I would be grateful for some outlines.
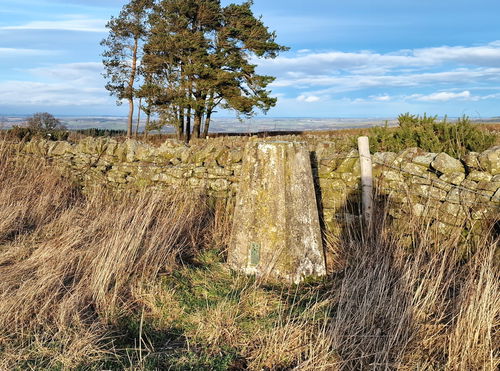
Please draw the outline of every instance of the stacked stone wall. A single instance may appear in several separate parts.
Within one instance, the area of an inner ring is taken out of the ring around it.
[[[233,197],[238,189],[245,143],[249,138],[235,137],[226,137],[199,141],[189,146],[179,141],[169,140],[157,147],[132,140],[120,143],[111,139],[99,139],[87,138],[77,143],[42,141],[33,141],[23,145],[22,152],[25,156],[45,157],[87,187],[97,184],[105,184],[116,189],[153,187],[158,188],[182,188],[204,193],[214,197]],[[444,153],[427,153],[417,148],[411,148],[399,153],[375,153],[373,157],[375,182],[378,200],[389,200],[389,212],[396,219],[404,218],[408,215],[433,216],[435,229],[448,233],[452,228],[473,228],[477,221],[498,218],[500,203],[500,147],[495,147],[482,153],[471,153],[461,160],[455,159]],[[321,136],[270,138],[308,142],[320,203],[320,208],[326,228],[334,231],[359,216],[360,180],[359,154],[356,150],[340,152],[335,141]]]

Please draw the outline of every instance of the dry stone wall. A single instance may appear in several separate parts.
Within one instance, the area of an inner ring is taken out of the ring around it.
[[[464,228],[471,231],[481,228],[484,220],[498,220],[500,209],[500,147],[495,147],[482,153],[471,153],[462,161],[455,159],[444,153],[427,153],[417,148],[411,148],[399,153],[375,153],[373,157],[376,194],[376,200],[388,201],[390,215],[405,222],[409,216],[429,217],[434,220],[432,227],[441,233],[450,233],[459,232]],[[335,230],[350,222],[359,215],[360,180],[358,154],[356,150],[348,154],[334,154],[320,160],[318,179],[322,195],[324,220],[329,229]]]
[[[131,140],[120,143],[111,139],[99,139],[87,138],[75,144],[40,140],[27,143],[21,151],[27,156],[45,157],[87,187],[97,184],[105,184],[116,189],[153,187],[158,188],[182,188],[204,193],[216,197],[232,197],[238,190],[245,144],[248,138],[240,137],[199,140],[189,146],[177,140],[168,140],[158,147]],[[390,214],[396,219],[402,219],[408,215],[433,216],[435,229],[447,234],[454,228],[474,228],[478,221],[486,219],[498,219],[500,203],[500,147],[495,147],[482,153],[471,153],[462,160],[455,159],[444,153],[427,153],[417,148],[411,148],[399,153],[375,153],[373,157],[376,182],[377,200],[390,200]],[[311,136],[274,138],[270,139],[306,141],[309,147],[321,211],[325,225],[329,229],[334,231],[359,217],[360,177],[359,159],[357,151],[339,153],[334,140]]]

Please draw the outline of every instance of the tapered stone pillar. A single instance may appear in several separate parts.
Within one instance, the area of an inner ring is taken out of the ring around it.
[[[272,278],[295,283],[301,282],[305,277],[326,275],[325,261],[309,151],[303,143],[281,142],[250,141],[246,146],[239,190],[236,200],[231,243],[228,255],[228,261],[231,267],[244,273],[266,278]]]

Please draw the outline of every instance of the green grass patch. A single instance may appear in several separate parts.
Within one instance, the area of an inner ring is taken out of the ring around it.
[[[278,327],[295,320],[301,323],[320,323],[329,313],[328,305],[323,305],[330,288],[321,281],[313,282],[293,287],[277,285],[258,285],[254,278],[238,275],[228,269],[219,250],[208,250],[196,257],[194,261],[173,272],[170,276],[161,278],[156,285],[145,289],[144,300],[134,313],[121,320],[117,329],[118,337],[113,341],[121,356],[106,366],[112,370],[134,364],[146,370],[164,369],[181,370],[219,370],[244,369],[247,362],[246,356],[252,352],[251,347],[256,338],[273,332]],[[142,337],[141,356],[138,349]]]

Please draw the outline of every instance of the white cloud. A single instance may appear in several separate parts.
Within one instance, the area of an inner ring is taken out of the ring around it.
[[[102,63],[88,62],[90,63],[80,63],[60,64],[27,70],[27,76],[32,75],[34,81],[8,81],[0,82],[0,106],[43,106],[64,107],[96,105],[114,105],[114,98],[110,97],[104,87],[105,82],[100,73],[102,69]]]
[[[461,65],[467,65],[479,67],[500,67],[500,42],[496,41],[482,46],[461,46],[453,47],[447,46],[409,50],[402,50],[383,54],[370,51],[348,52],[336,51],[316,53],[300,50],[297,56],[282,56],[275,59],[256,61],[263,69],[273,71],[283,71],[283,70],[308,73],[313,72],[317,74],[337,72],[341,70],[353,70],[374,69],[388,71],[395,69],[408,68],[420,69],[439,66],[451,62]]]
[[[484,66],[491,66],[496,67],[500,66],[500,44],[497,42],[493,42],[486,45],[466,47],[460,46],[453,47],[447,46],[431,48],[419,49],[415,50],[414,55],[416,59],[427,60],[435,64],[449,62],[453,62],[461,64]]]
[[[389,53],[378,53],[370,51],[347,52],[337,51],[315,53],[302,51],[293,56],[287,55],[271,60],[255,61],[259,66],[259,72],[276,76],[277,78],[271,87],[281,89],[308,89],[309,95],[320,96],[365,90],[411,88],[415,90],[424,87],[438,89],[445,91],[472,91],[473,87],[498,86],[500,82],[500,40],[479,46],[461,46],[453,47],[447,46],[398,51]],[[389,99],[384,97],[384,92],[370,98],[379,102]],[[447,99],[447,95],[428,98],[432,100]],[[453,99],[473,99],[465,97],[457,97]]]
[[[414,96],[415,100],[426,102],[444,102],[452,100],[472,100],[477,99],[471,96],[470,91],[464,91],[459,93],[449,92],[438,92],[427,95],[418,95]]]
[[[379,75],[377,74],[362,74],[322,75],[303,75],[292,77],[289,75],[277,79],[271,86],[278,87],[313,88],[317,88],[310,94],[320,95],[334,93],[342,93],[366,89],[393,87],[391,88],[411,87],[416,88],[425,86],[448,85],[485,83],[500,82],[500,68],[483,68],[467,69],[462,68],[439,72],[427,72],[423,71],[419,72],[415,71],[411,73],[405,72]]]
[[[301,95],[296,99],[299,101],[309,103],[314,103],[320,101],[321,99],[320,97],[312,95]]]
[[[46,50],[37,49],[15,48],[1,48],[0,46],[0,55],[3,57],[11,57],[28,56],[49,55],[54,54],[57,52]]]
[[[80,63],[57,64],[51,66],[34,68],[27,70],[27,72],[36,76],[46,79],[52,79],[84,83],[102,83],[103,81],[101,75],[103,71],[103,67],[102,63],[96,62],[82,62]]]
[[[392,99],[391,96],[387,95],[384,95],[380,96],[373,96],[369,97],[376,101],[383,102],[390,101]]]
[[[90,32],[106,32],[105,25],[107,21],[102,19],[91,19],[78,15],[69,15],[64,17],[65,19],[45,21],[35,21],[26,23],[21,25],[7,26],[0,27],[0,30],[52,30],[67,31]]]
[[[3,106],[36,106],[40,105],[51,106],[69,107],[74,106],[99,105],[110,103],[103,90],[93,87],[77,87],[69,83],[48,83],[17,81],[7,81],[5,82],[0,82],[0,104]]]

